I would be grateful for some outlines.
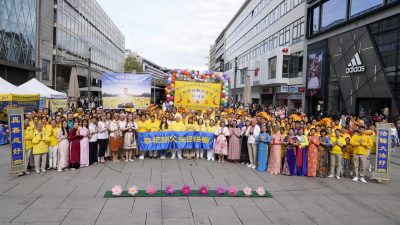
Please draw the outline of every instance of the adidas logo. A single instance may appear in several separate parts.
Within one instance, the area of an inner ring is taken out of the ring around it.
[[[366,71],[365,70],[365,66],[362,63],[358,51],[353,57],[347,67],[345,71],[347,75],[348,74],[362,72]]]

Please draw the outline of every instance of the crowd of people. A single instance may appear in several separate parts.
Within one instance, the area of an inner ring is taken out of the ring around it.
[[[52,115],[46,109],[25,113],[24,137],[27,169],[23,174],[29,174],[29,166],[38,173],[54,170],[62,171],[73,170],[108,161],[116,163],[120,161],[130,162],[137,158],[143,161],[145,157],[152,158],[205,159],[222,163],[226,161],[243,164],[252,169],[276,175],[281,174],[292,176],[326,177],[331,178],[351,177],[355,181],[366,183],[365,176],[368,169],[373,170],[376,154],[376,122],[389,122],[384,118],[380,117],[368,122],[357,117],[343,115],[337,118],[310,119],[300,111],[288,115],[285,107],[273,108],[262,108],[252,107],[248,110],[241,107],[224,109],[190,110],[179,108],[164,109],[153,105],[149,109],[143,110],[128,109],[124,110],[104,110],[100,107],[89,111],[79,107],[73,112],[66,112],[62,109]],[[214,133],[214,149],[176,149],[157,151],[141,151],[138,144],[138,135],[142,132],[156,132],[160,131],[200,131]],[[393,124],[391,130],[392,152],[398,142],[398,127]]]

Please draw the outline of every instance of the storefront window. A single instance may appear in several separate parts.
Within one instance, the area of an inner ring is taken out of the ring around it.
[[[318,33],[319,31],[319,27],[320,23],[319,25],[320,12],[320,8],[319,6],[315,8],[312,11],[312,33],[315,34],[313,33]]]
[[[383,5],[383,0],[367,0],[369,1],[361,0],[351,0],[351,7],[350,11],[351,17],[355,17],[367,12],[375,9]]]
[[[324,30],[334,26],[343,22],[346,20],[346,4],[347,6],[346,0],[332,0],[325,2],[322,6],[322,16],[321,29]]]
[[[273,79],[276,78],[276,65],[277,59],[275,56],[274,58],[270,58],[269,61],[269,72],[268,77],[269,79]]]

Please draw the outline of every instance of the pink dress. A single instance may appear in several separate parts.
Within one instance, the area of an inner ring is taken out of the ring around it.
[[[79,133],[82,138],[80,141],[80,167],[85,167],[89,165],[89,140],[88,138],[89,134],[89,130],[85,127],[81,127],[80,129],[80,133]]]
[[[281,134],[279,132],[271,135],[270,149],[270,153],[268,163],[268,167],[267,172],[270,173],[279,174],[281,170],[281,148],[283,141]]]
[[[229,140],[229,144],[228,159],[233,160],[240,160],[241,149],[240,148],[240,139],[239,141],[240,133],[240,129],[238,128],[229,128],[229,134],[230,132]]]
[[[214,149],[216,154],[225,155],[227,155],[228,151],[228,147],[227,138],[225,137],[229,136],[229,131],[227,127],[220,127],[216,130],[215,134],[217,137],[215,143]]]

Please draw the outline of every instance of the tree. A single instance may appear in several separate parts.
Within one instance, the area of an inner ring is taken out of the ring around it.
[[[141,63],[138,61],[132,56],[128,56],[125,60],[124,65],[124,71],[128,73],[132,72],[132,70],[134,70],[138,73],[139,73],[143,72],[143,68],[142,63]]]

